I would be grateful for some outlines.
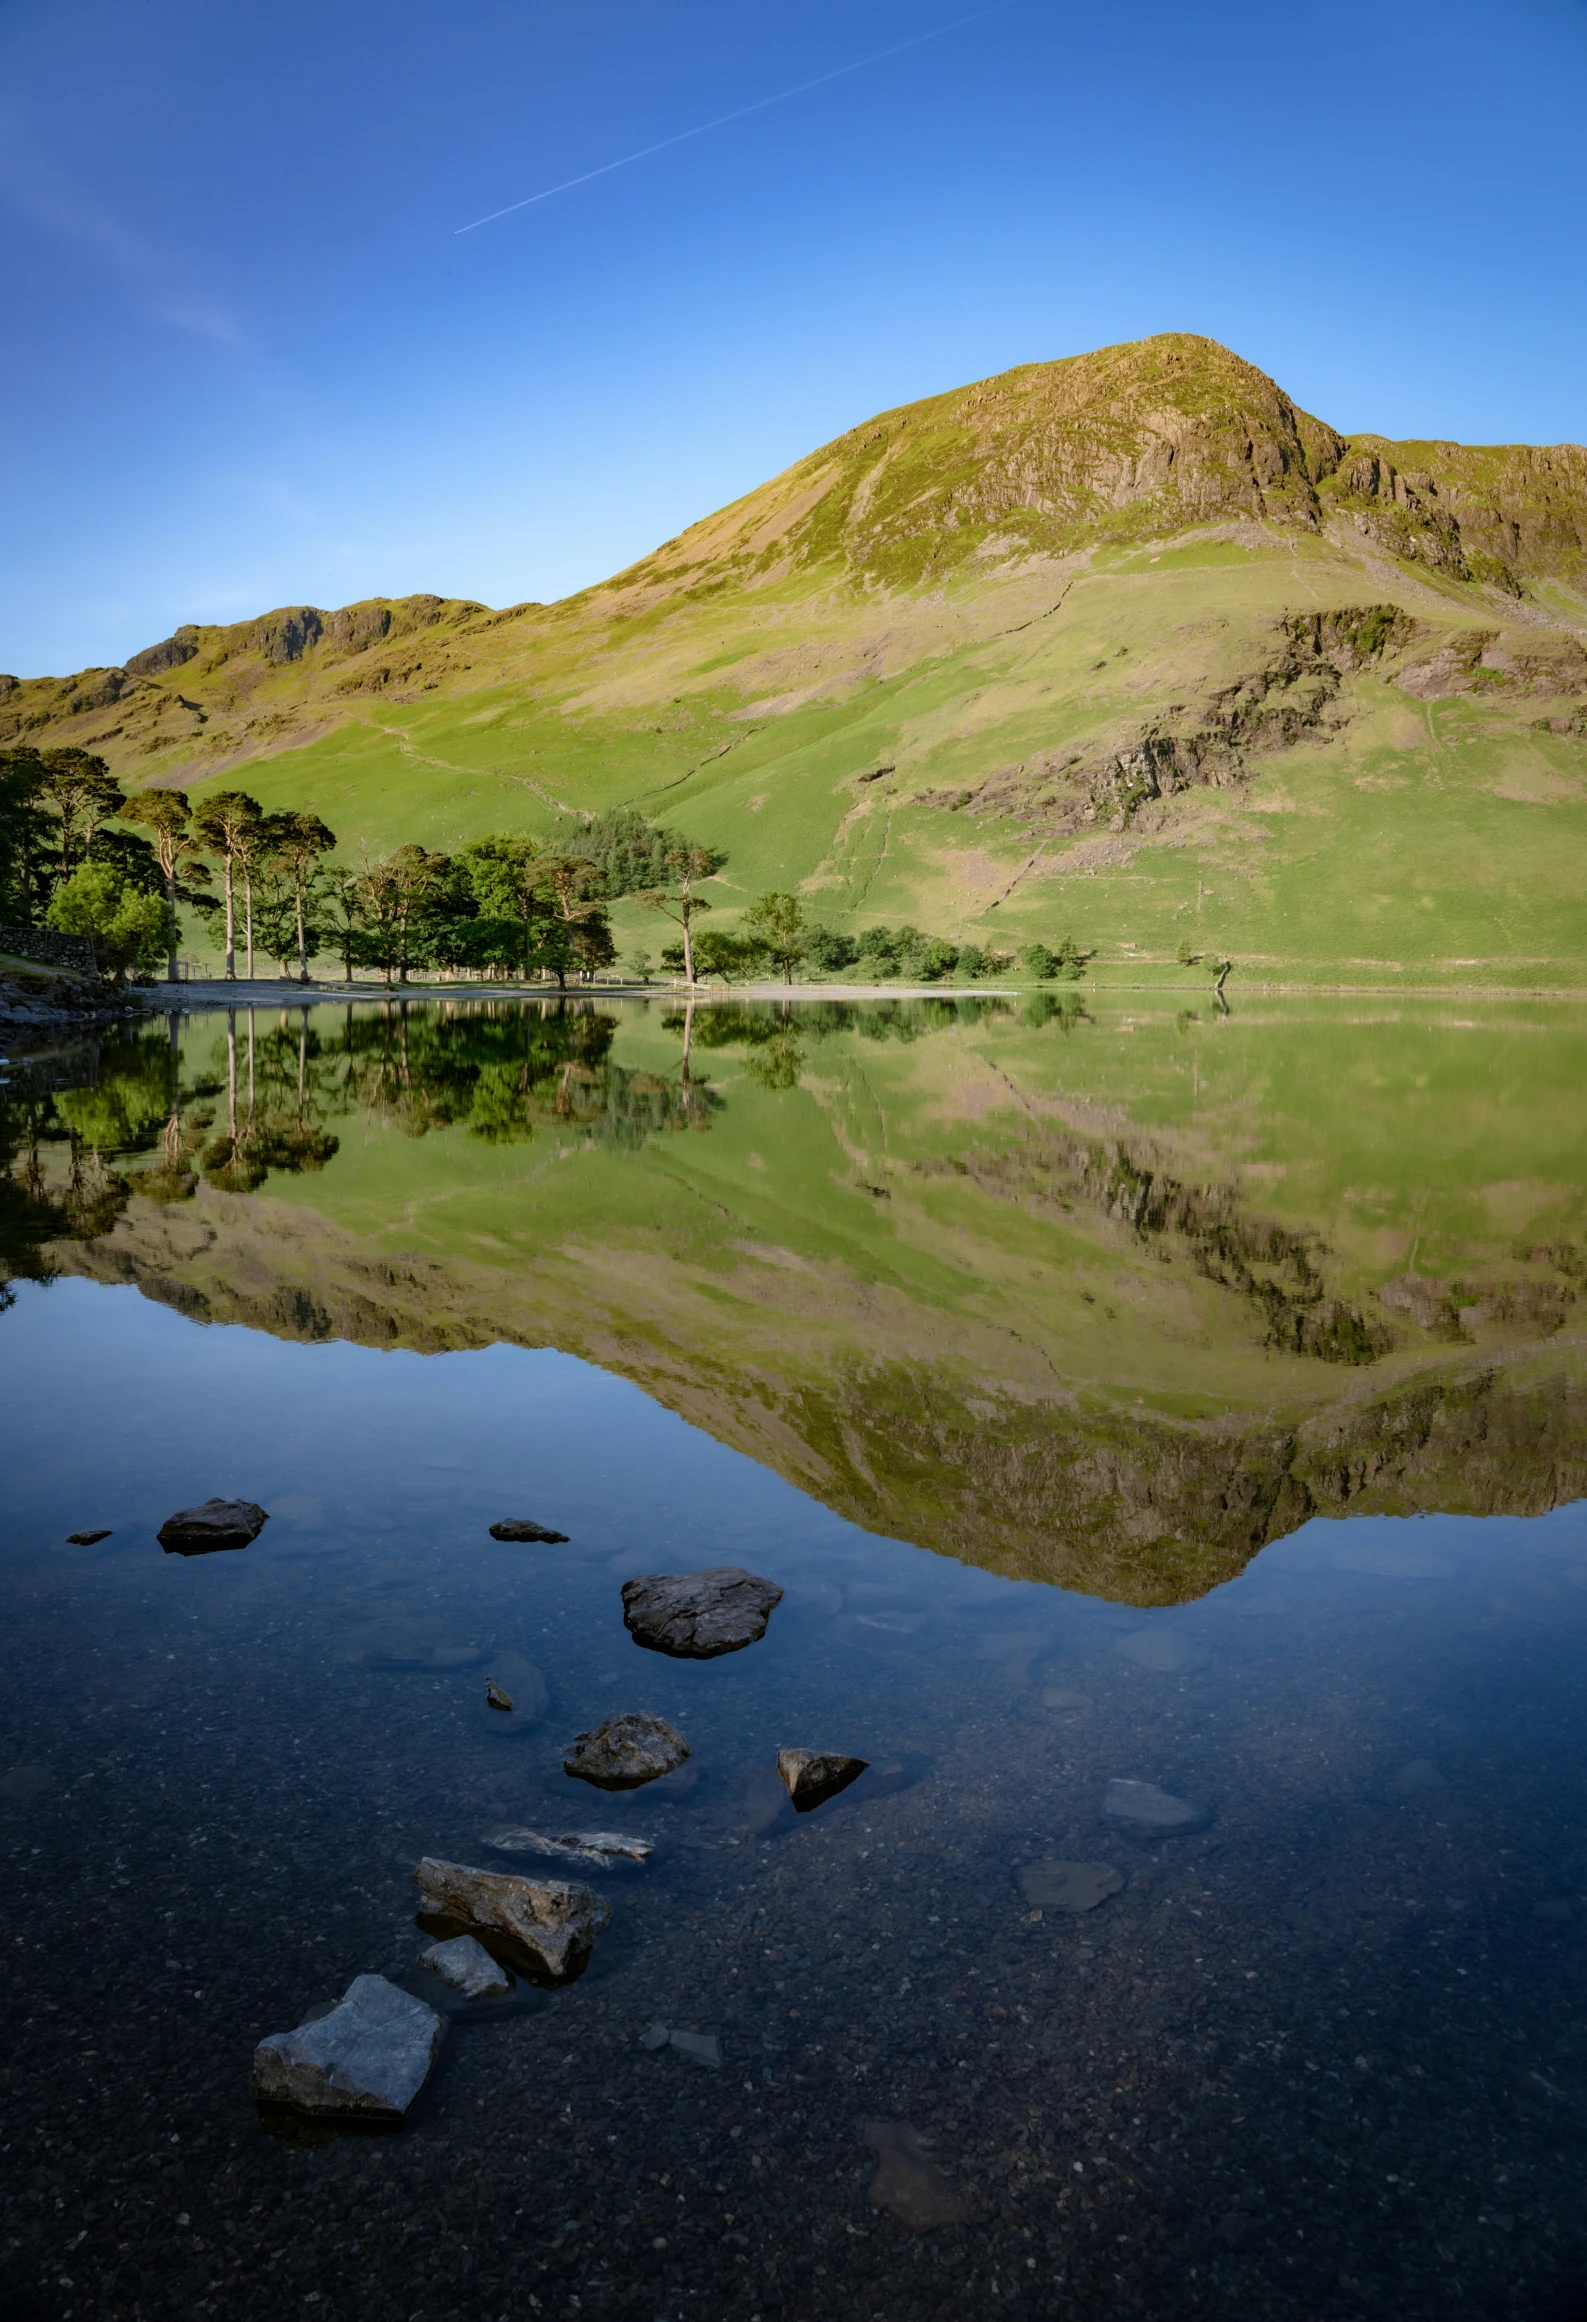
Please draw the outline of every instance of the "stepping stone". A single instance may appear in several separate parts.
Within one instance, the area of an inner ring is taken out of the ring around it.
[[[742,1649],[763,1637],[770,1614],[782,1597],[782,1588],[740,1568],[727,1566],[687,1575],[653,1575],[629,1579],[622,1586],[625,1624],[640,1645],[677,1657],[707,1658]]]
[[[168,1518],[156,1535],[166,1552],[191,1555],[246,1548],[258,1535],[268,1518],[261,1506],[244,1500],[214,1499],[180,1511]]]
[[[309,2113],[353,2115],[393,2121],[404,2117],[435,2063],[443,2029],[441,2017],[423,2002],[378,1975],[354,1977],[341,2002],[325,2014],[293,2031],[268,2036],[255,2049],[251,2089],[256,2100],[283,2103]]]
[[[797,1812],[808,1812],[838,1794],[866,1770],[868,1762],[851,1757],[783,1747],[777,1753],[777,1770]]]
[[[504,1937],[529,1962],[531,1969],[554,1981],[569,1981],[582,1970],[597,1935],[611,1922],[610,1906],[589,1888],[561,1880],[533,1881],[519,1875],[490,1871],[425,1857],[413,1872],[425,1914]]]
[[[92,1545],[113,1535],[109,1529],[92,1529],[76,1532],[67,1536],[67,1544],[86,1546]]]
[[[569,1535],[546,1527],[527,1519],[510,1519],[492,1524],[489,1528],[490,1536],[499,1541],[508,1542],[535,1542],[549,1544],[561,1544],[567,1542]]]
[[[690,1746],[678,1730],[653,1713],[635,1712],[616,1715],[577,1737],[563,1762],[566,1773],[608,1789],[634,1788],[668,1774],[690,1756]]]
[[[475,1937],[464,1935],[430,1945],[420,1956],[421,1964],[442,1981],[467,1999],[506,1996],[514,1987],[514,1978],[497,1963]]]

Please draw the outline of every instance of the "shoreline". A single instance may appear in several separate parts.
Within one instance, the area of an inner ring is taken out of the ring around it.
[[[1139,994],[1177,1003],[1198,1000],[1221,1014],[1214,992],[1204,983],[1180,985],[1157,981],[1045,983],[1001,981],[978,986],[943,983],[749,983],[731,986],[615,980],[571,985],[564,991],[539,983],[347,984],[256,979],[207,979],[128,989],[125,1000],[147,1013],[181,1014],[229,1008],[391,1004],[397,1002],[635,999],[702,1006],[744,1001],[771,1002],[1015,999],[1042,997],[1104,1003],[1114,995]],[[1231,1010],[1244,998],[1587,1001],[1587,986],[1284,982],[1263,980],[1227,986],[1224,997]]]

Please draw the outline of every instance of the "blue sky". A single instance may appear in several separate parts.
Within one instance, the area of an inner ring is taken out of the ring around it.
[[[5,300],[0,667],[25,675],[117,661],[181,622],[427,588],[502,603],[559,596],[613,570],[868,414],[1013,365],[1176,327],[1221,337],[1335,426],[1482,441],[1587,437],[1582,138],[1587,12],[1582,0],[1298,9],[1125,0],[1106,10],[1025,0],[461,236],[470,219],[955,18],[954,0],[805,0],[797,6],[452,0],[269,11],[188,0],[5,0],[0,9],[0,198]]]

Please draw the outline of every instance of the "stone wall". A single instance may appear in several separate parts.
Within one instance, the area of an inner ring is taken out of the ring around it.
[[[64,968],[92,975],[98,972],[92,940],[86,936],[45,929],[0,926],[0,952],[50,967]]]

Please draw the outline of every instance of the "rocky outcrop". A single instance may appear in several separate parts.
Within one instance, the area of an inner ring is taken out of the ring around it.
[[[443,2027],[437,2012],[381,1976],[356,1976],[338,2007],[295,2030],[268,2036],[255,2048],[251,2089],[256,2101],[287,2105],[306,2113],[352,2116],[393,2123],[405,2116],[435,2063]]]
[[[179,627],[170,637],[131,656],[124,666],[128,673],[136,676],[153,677],[185,664],[198,656],[200,631],[194,625]]]
[[[1430,700],[1457,694],[1567,696],[1587,691],[1587,651],[1579,639],[1561,632],[1545,632],[1519,637],[1489,628],[1471,628],[1452,633],[1441,640],[1433,651],[1407,662],[1394,682],[1419,699]]]
[[[973,815],[1029,816],[1037,827],[1078,832],[1094,825],[1121,832],[1148,803],[1196,788],[1222,786],[1242,779],[1262,758],[1307,739],[1328,738],[1350,722],[1345,679],[1413,646],[1426,627],[1386,601],[1284,616],[1273,624],[1278,649],[1231,682],[1208,692],[1199,703],[1170,705],[1126,739],[1089,752],[1038,751],[1027,761],[995,769],[971,791],[920,793],[918,802],[964,808]]]

